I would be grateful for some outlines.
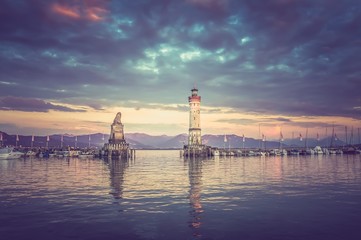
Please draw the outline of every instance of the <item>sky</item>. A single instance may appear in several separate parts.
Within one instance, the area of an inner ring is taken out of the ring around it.
[[[110,126],[117,112],[122,112],[122,121],[126,132],[141,132],[153,135],[174,135],[188,132],[188,97],[193,87],[197,87],[202,98],[201,109],[201,125],[203,134],[233,134],[257,137],[264,133],[270,139],[279,137],[281,131],[285,138],[307,132],[313,137],[330,135],[332,128],[341,134],[348,130],[361,128],[361,1],[354,0],[167,0],[106,1],[101,0],[1,0],[0,5],[0,130],[12,134],[31,134],[42,135],[60,133],[85,134],[110,131]]]

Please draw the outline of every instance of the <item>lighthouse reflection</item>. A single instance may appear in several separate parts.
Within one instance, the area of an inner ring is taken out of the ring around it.
[[[105,161],[108,165],[110,172],[110,184],[112,188],[112,190],[110,193],[115,199],[119,199],[123,198],[123,185],[125,172],[130,163],[126,160],[118,160],[106,159]]]
[[[189,222],[189,226],[193,232],[193,236],[197,237],[201,237],[200,228],[202,224],[201,218],[204,211],[201,201],[202,183],[202,159],[196,158],[190,158],[192,159],[187,159],[189,167],[189,183],[190,181],[189,199],[191,208],[189,212],[190,218]]]

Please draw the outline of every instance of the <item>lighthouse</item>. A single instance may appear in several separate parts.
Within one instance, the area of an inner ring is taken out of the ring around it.
[[[201,135],[200,118],[200,108],[201,98],[198,94],[198,90],[195,86],[191,91],[192,95],[188,97],[190,109],[189,122],[189,128],[188,145],[191,146],[195,146],[202,145]]]
[[[185,157],[204,157],[211,156],[211,152],[212,148],[203,144],[202,143],[201,133],[200,116],[200,108],[201,98],[198,94],[198,90],[196,86],[191,91],[191,96],[188,97],[189,107],[190,107],[189,118],[189,127],[188,144],[183,146],[184,147],[181,153]]]

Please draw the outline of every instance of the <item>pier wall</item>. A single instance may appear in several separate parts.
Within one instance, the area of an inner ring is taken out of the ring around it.
[[[208,157],[212,156],[212,147],[204,145],[185,145],[183,149],[183,156],[186,157]]]

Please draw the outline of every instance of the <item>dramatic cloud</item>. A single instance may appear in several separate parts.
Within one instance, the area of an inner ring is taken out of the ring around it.
[[[361,120],[361,56],[361,6],[359,0],[305,0],[301,1],[291,0],[245,1],[227,0],[103,1],[99,0],[75,1],[49,0],[15,1],[5,0],[0,3],[0,93],[2,110],[13,109],[24,111],[71,111],[86,106],[99,111],[118,106],[184,111],[189,91],[196,82],[203,100],[202,105],[215,109],[231,108],[234,112],[286,117],[277,121],[287,122],[288,116],[335,116]],[[203,110],[210,114],[212,110]],[[238,124],[242,120],[233,120]]]
[[[33,99],[18,97],[13,97],[12,96],[8,97],[0,98],[0,110],[11,110],[15,111],[36,112],[47,112],[50,110],[60,111],[67,112],[85,112],[85,110],[81,109],[74,109],[64,106],[54,104],[38,99]]]
[[[104,20],[104,15],[106,15],[108,11],[107,10],[103,8],[102,2],[107,2],[105,1],[87,1],[83,2],[75,1],[70,5],[67,5],[70,3],[64,4],[55,3],[51,6],[51,10],[55,13],[67,17],[75,19],[83,19],[93,21],[99,21]]]

